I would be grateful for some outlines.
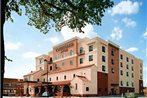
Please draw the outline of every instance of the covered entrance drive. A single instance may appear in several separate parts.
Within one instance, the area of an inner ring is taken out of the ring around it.
[[[49,83],[45,82],[29,81],[24,81],[24,91],[26,96],[37,96],[35,97],[43,96],[44,91],[45,92],[48,92],[48,96],[69,96],[71,95],[70,90],[70,82],[72,81],[67,81],[51,82],[47,82]]]

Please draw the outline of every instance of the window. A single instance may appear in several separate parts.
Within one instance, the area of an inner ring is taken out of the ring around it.
[[[58,80],[58,77],[56,77],[56,80]]]
[[[114,56],[114,50],[111,50],[111,55]]]
[[[132,72],[132,77],[133,79],[134,75]]]
[[[102,52],[105,52],[105,48],[106,47],[102,46]]]
[[[50,80],[51,82],[51,77]]]
[[[129,84],[130,83],[126,82],[126,86],[129,86]]]
[[[126,74],[127,78],[129,75],[129,73],[127,71]]]
[[[73,50],[70,50],[70,55],[71,57],[74,53]]]
[[[104,71],[105,73],[106,69],[106,68],[103,64],[102,67],[102,71]]]
[[[142,75],[142,70],[140,68],[140,72]]]
[[[90,55],[89,57],[89,61],[93,61],[93,55]]]
[[[86,91],[89,91],[89,87],[86,87]]]
[[[132,87],[134,87],[134,83],[132,81]]]
[[[126,61],[129,62],[129,58],[127,57],[126,56]]]
[[[40,71],[42,68],[43,67],[40,67]]]
[[[66,80],[66,75],[64,75],[64,79]]]
[[[120,71],[121,75],[123,75],[123,71],[122,70]]]
[[[56,63],[55,68],[56,69],[58,69],[58,65]]]
[[[140,67],[142,68],[142,63],[140,63]]]
[[[75,85],[75,90],[79,89],[77,88],[78,86],[76,82]]]
[[[133,65],[132,67],[132,71],[134,71]]]
[[[131,64],[134,64],[133,58],[131,62],[133,63]]]
[[[93,45],[89,46],[89,52],[92,51],[93,51]]]
[[[45,79],[42,80],[45,82]]]
[[[36,80],[39,82],[39,79]]]
[[[58,58],[58,56],[56,54],[54,58],[56,61]]]
[[[123,63],[121,62],[120,61],[120,66],[123,67]]]
[[[120,58],[123,59],[123,55],[121,53]]]
[[[73,78],[75,78],[75,74],[73,74]]]
[[[142,80],[142,76],[140,76],[141,81]]]
[[[52,66],[50,66],[50,70],[52,70]]]
[[[84,63],[83,62],[83,58],[80,58],[80,64]]]
[[[123,81],[121,81],[121,86],[123,86]]]
[[[114,68],[111,68],[111,72],[114,73]]]
[[[105,62],[105,56],[102,56],[102,61]]]
[[[62,53],[62,58],[66,57],[65,56],[65,52]]]
[[[83,53],[84,52],[83,47],[80,47],[80,53]]]
[[[70,60],[70,65],[73,65],[73,60]]]
[[[126,66],[127,69],[129,69],[128,63]]]
[[[115,65],[114,64],[114,59],[111,59],[111,64]]]
[[[64,62],[62,62],[62,66],[64,66]]]

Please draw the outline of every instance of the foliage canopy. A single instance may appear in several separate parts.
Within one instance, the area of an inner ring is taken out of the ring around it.
[[[51,27],[56,27],[54,28],[58,31],[60,31],[63,26],[67,26],[73,30],[76,30],[80,32],[83,32],[82,29],[86,24],[86,23],[94,25],[101,25],[101,20],[104,15],[105,10],[108,8],[113,6],[113,1],[107,0],[18,0],[20,1],[14,0],[9,0],[9,1],[6,6],[5,12],[5,19],[10,19],[12,20],[11,16],[11,12],[12,10],[16,12],[20,15],[21,15],[21,9],[18,7],[23,6],[25,7],[25,13],[28,17],[29,19],[28,24],[32,26],[34,26],[42,32],[45,33],[47,33]]]

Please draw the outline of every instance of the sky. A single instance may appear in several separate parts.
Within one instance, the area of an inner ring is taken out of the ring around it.
[[[121,49],[125,50],[139,58],[143,60],[144,64],[143,70],[143,74],[144,86],[147,86],[147,42],[146,44],[147,36],[147,4],[147,0],[114,0],[115,5],[111,8],[107,9],[102,20],[102,24],[103,25],[99,26],[88,24],[82,29],[86,32],[84,34],[76,32],[72,32],[72,30],[67,27],[63,27],[60,32],[56,32],[53,27],[47,34],[44,34],[34,27],[32,26],[27,25],[28,19],[28,18],[23,12],[22,16],[18,16],[17,14],[13,12],[12,15],[13,20],[14,18],[14,22],[8,21],[5,22],[4,30],[5,48],[6,56],[11,59],[14,61],[10,62],[6,61],[5,70],[5,74],[4,76],[8,78],[23,78],[23,75],[35,70],[35,57],[40,55],[42,54],[46,54],[53,49],[52,48],[52,47],[59,43],[60,43],[75,36],[77,36],[81,38],[87,37],[92,38],[98,36],[106,40],[110,40],[114,42],[119,45]]]

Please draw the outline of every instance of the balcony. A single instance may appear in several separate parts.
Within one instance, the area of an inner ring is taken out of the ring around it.
[[[84,55],[85,53],[85,51],[81,51],[77,54],[80,56],[80,55]]]

